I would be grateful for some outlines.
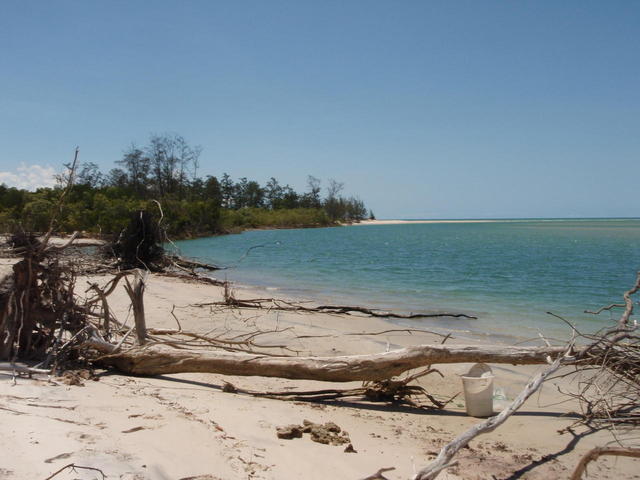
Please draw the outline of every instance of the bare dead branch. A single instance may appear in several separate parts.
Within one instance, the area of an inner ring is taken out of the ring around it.
[[[356,306],[324,305],[313,307],[309,307],[296,303],[274,298],[236,299],[229,284],[225,282],[224,300],[220,302],[210,302],[197,304],[197,306],[209,306],[213,305],[252,309],[265,309],[285,311],[304,312],[351,315],[353,313],[358,313],[377,318],[419,319],[424,318],[430,318],[451,317],[458,318],[477,319],[477,317],[461,313],[451,313],[447,312],[435,313],[417,313],[403,314],[387,311],[376,310],[364,307]]]
[[[414,333],[426,333],[438,336],[445,338],[449,337],[450,339],[450,334],[445,335],[440,333],[429,330],[421,329],[412,329],[408,328],[406,329],[389,329],[381,331],[373,332],[357,332],[343,333],[339,335],[325,334],[327,335],[296,335],[295,339],[296,338],[300,339],[315,338],[330,338],[346,336],[374,336],[386,334],[391,333],[402,333],[402,332],[411,334]]]
[[[66,184],[59,198],[54,212],[52,213],[47,233],[45,235],[40,247],[40,254],[48,247],[48,242],[54,230],[57,219],[61,212],[67,195],[72,189],[75,179],[75,174],[77,167],[77,163],[79,152],[79,147],[76,147],[72,164],[68,168],[68,172]]]
[[[82,466],[73,463],[66,465],[55,472],[44,480],[49,480],[53,478],[62,472],[67,469],[71,469],[73,472],[77,469],[81,469],[86,470],[95,471],[101,474],[103,480],[107,477],[106,476],[103,471],[99,469],[94,467]]]
[[[0,371],[5,371],[18,373],[39,374],[48,374],[52,371],[48,369],[43,369],[28,367],[26,364],[18,363],[0,362]]]
[[[362,480],[387,480],[389,479],[382,474],[386,472],[395,470],[395,467],[387,467],[383,468],[380,468],[377,472],[373,474],[363,478]]]
[[[610,447],[596,447],[591,450],[581,458],[572,475],[570,480],[580,480],[585,472],[588,464],[593,461],[597,460],[601,456],[620,456],[636,458],[640,458],[640,448]]]

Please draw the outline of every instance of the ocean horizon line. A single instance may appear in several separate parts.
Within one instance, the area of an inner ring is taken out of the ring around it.
[[[455,222],[487,222],[491,221],[495,222],[504,221],[565,221],[569,220],[573,221],[584,220],[640,220],[640,216],[636,217],[622,216],[618,217],[482,217],[476,218],[472,217],[462,218],[401,218],[397,217],[393,218],[379,218],[371,220],[363,220],[362,223],[367,222],[381,222],[392,221],[415,222],[429,221],[430,222],[442,222],[446,221]]]

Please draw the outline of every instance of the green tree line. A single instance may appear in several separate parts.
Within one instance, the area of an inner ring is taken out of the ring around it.
[[[357,222],[372,215],[359,198],[341,196],[343,184],[330,179],[323,197],[320,179],[309,175],[306,192],[298,192],[288,185],[283,185],[273,176],[264,186],[245,177],[235,181],[225,172],[219,179],[215,176],[198,177],[201,148],[190,146],[180,135],[153,135],[146,147],[130,146],[116,163],[117,167],[104,174],[94,163],[83,163],[77,169],[73,186],[68,193],[58,217],[56,228],[59,232],[81,231],[106,234],[117,234],[125,227],[133,211],[144,210],[158,213],[160,203],[168,233],[176,238],[232,232],[246,228],[327,226],[341,222]],[[51,216],[57,207],[62,187],[40,188],[33,192],[4,185],[0,186],[0,229],[6,232],[19,228],[32,231],[44,231],[48,229]]]

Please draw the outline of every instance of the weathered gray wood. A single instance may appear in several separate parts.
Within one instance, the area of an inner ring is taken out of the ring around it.
[[[125,276],[125,289],[130,298],[134,316],[136,334],[139,345],[143,345],[146,343],[147,335],[146,322],[144,306],[144,294],[147,272],[143,274],[137,269],[133,286]]]
[[[555,357],[565,353],[566,347],[520,347],[497,345],[468,346],[460,345],[421,345],[378,354],[328,357],[278,357],[256,354],[203,350],[176,349],[160,345],[149,345],[144,348],[138,348],[102,357],[100,361],[128,373],[149,375],[196,372],[243,376],[256,376],[329,381],[336,382],[381,380],[390,378],[412,369],[435,364],[475,362],[513,364],[546,364],[548,356]]]
[[[44,369],[32,368],[22,363],[0,362],[0,371],[5,371],[19,373],[28,373],[47,374],[51,373],[51,369]]]

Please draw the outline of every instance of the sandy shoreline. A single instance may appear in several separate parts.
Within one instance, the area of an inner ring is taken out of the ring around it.
[[[363,220],[357,223],[351,224],[354,226],[386,225],[409,224],[444,224],[473,223],[492,223],[508,221],[510,220],[489,219],[483,220],[485,219],[457,220],[412,220],[390,219],[388,220]]]
[[[603,220],[603,218],[593,217],[595,218],[507,218],[485,219],[436,219],[414,220],[392,219],[370,220],[363,220],[357,223],[346,224],[352,226],[387,225],[408,224],[466,224],[489,223],[515,223],[538,222],[552,222],[565,221],[586,222],[596,220]],[[618,221],[632,220],[637,220],[637,218],[629,217],[611,218]]]
[[[69,462],[99,468],[111,479],[242,479],[359,479],[385,466],[397,468],[385,475],[390,479],[410,479],[414,471],[432,460],[441,446],[479,420],[466,416],[461,394],[443,412],[379,404],[356,399],[315,403],[283,401],[222,392],[225,381],[246,389],[265,391],[299,389],[356,388],[358,383],[339,384],[254,377],[228,377],[210,374],[184,374],[155,377],[134,377],[98,370],[98,381],[85,380],[83,387],[47,382],[45,378],[19,378],[14,386],[10,375],[0,374],[0,420],[4,428],[1,442],[0,479],[44,478]],[[399,328],[385,320],[365,317],[250,310],[231,310],[194,306],[222,298],[222,288],[151,274],[145,296],[149,327],[173,328],[177,325],[170,312],[173,307],[185,330],[226,334],[259,330],[279,330],[260,339],[262,344],[285,345],[298,355],[331,355],[375,353],[417,344],[440,343],[441,337],[426,333],[389,332],[379,335],[345,335]],[[573,437],[555,433],[575,421],[568,414],[576,405],[559,403],[556,388],[550,383],[517,414],[495,432],[477,439],[460,457],[460,464],[438,478],[566,478],[585,451],[613,440],[607,431],[587,436],[568,449]],[[311,441],[308,435],[290,440],[277,439],[275,427],[301,423],[306,419],[319,424],[330,421],[347,430],[356,453],[346,453],[343,446],[330,446]],[[444,377],[431,374],[418,383],[441,400],[461,392],[460,374],[468,370],[469,364],[438,366]],[[494,365],[497,388],[511,400],[537,368]],[[590,478],[637,478],[633,460],[602,460],[590,468]],[[109,299],[116,317],[124,322],[128,315],[128,298],[120,286]],[[84,292],[88,281],[106,284],[110,275],[79,279],[77,292]],[[75,475],[60,474],[56,478],[96,479],[95,472],[79,471]],[[246,299],[253,293],[244,287],[237,295]]]

